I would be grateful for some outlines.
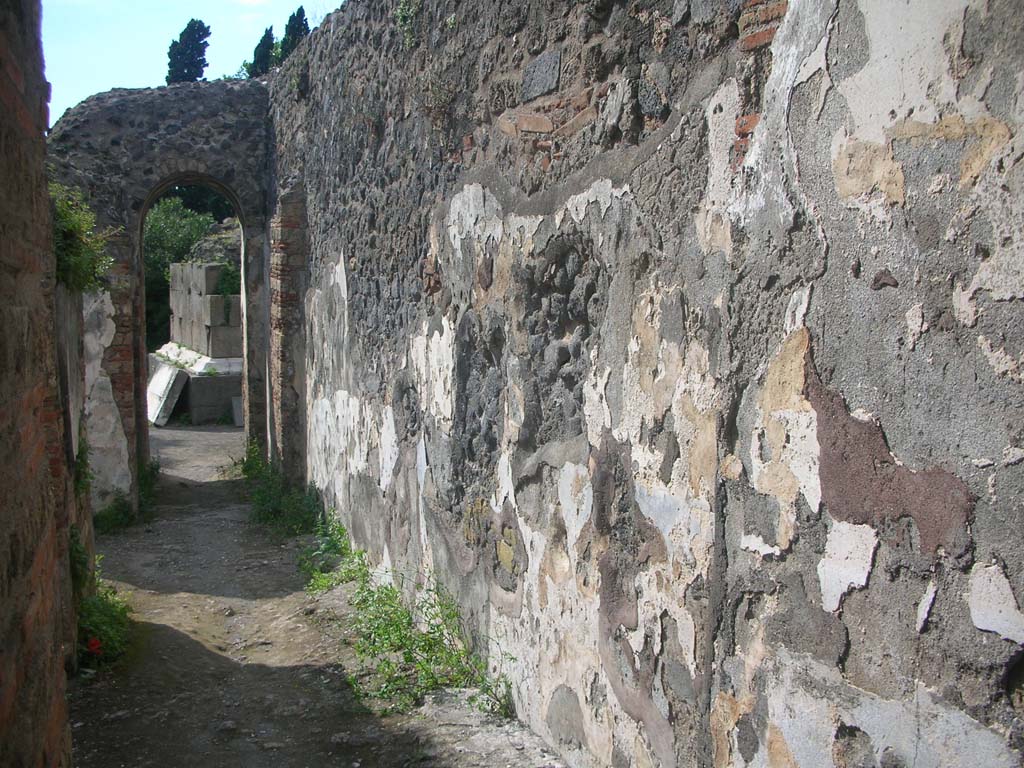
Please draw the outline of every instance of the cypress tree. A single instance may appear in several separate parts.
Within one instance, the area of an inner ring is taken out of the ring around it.
[[[199,81],[207,65],[205,54],[208,46],[207,39],[210,35],[210,28],[200,20],[191,19],[179,36],[178,40],[172,41],[168,51],[168,73],[166,79],[167,84]]]
[[[250,77],[258,77],[268,73],[274,62],[274,39],[272,27],[266,29],[264,34],[254,50],[252,63],[250,69]]]
[[[286,60],[299,44],[310,32],[303,7],[299,6],[297,10],[290,16],[286,25],[284,36],[281,45],[281,61]]]

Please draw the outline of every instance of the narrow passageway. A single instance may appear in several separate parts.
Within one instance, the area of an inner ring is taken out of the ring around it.
[[[242,481],[226,477],[225,471],[244,451],[242,432],[229,428],[172,427],[152,431],[152,448],[162,467],[152,521],[98,539],[103,576],[129,595],[137,627],[134,646],[123,661],[74,682],[70,695],[76,766],[80,768],[219,766],[451,766],[561,766],[536,738],[519,725],[484,715],[466,704],[464,694],[440,694],[409,715],[380,717],[367,710],[345,682],[354,657],[345,641],[345,601],[340,593],[316,600],[307,596],[295,561],[302,541],[277,539],[249,522]]]

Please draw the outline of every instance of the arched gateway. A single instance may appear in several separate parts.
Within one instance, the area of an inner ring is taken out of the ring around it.
[[[119,230],[108,246],[115,261],[108,290],[85,298],[86,416],[95,481],[93,495],[97,504],[119,491],[136,499],[138,467],[148,460],[148,424],[146,414],[145,298],[142,259],[142,229],[146,211],[171,185],[202,184],[222,193],[235,208],[242,226],[244,369],[243,394],[247,438],[266,441],[268,320],[266,280],[269,249],[266,239],[270,169],[267,87],[256,81],[216,81],[140,90],[116,90],[91,97],[66,113],[53,129],[49,137],[50,178],[81,189],[97,215],[98,225]]]

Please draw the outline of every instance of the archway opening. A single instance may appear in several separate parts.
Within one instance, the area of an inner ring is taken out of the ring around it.
[[[244,351],[242,277],[245,241],[240,211],[230,192],[205,179],[185,178],[166,181],[152,194],[143,214],[140,262],[144,287],[142,332],[147,356],[147,414],[150,427],[195,425],[242,426],[242,374]]]

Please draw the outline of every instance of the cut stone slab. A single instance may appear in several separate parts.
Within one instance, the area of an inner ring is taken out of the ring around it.
[[[234,425],[237,427],[244,427],[244,422],[243,401],[241,396],[232,397],[232,412]]]
[[[188,374],[182,369],[164,362],[160,361],[159,366],[149,383],[147,391],[147,408],[149,421],[157,426],[165,426],[188,379]]]
[[[559,87],[561,54],[558,50],[543,53],[524,67],[522,83],[521,101],[525,103],[545,94],[555,91]]]

